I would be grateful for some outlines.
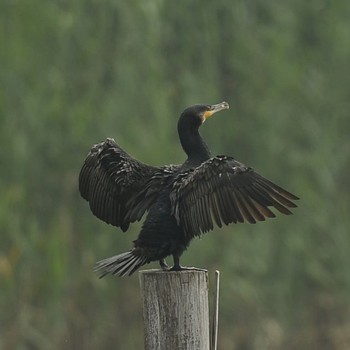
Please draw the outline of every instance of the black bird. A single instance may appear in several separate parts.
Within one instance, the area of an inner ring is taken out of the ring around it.
[[[110,274],[122,276],[132,274],[143,265],[153,261],[159,261],[162,268],[167,269],[165,257],[173,255],[174,265],[170,270],[175,271],[183,270],[178,260],[193,238],[213,229],[215,224],[221,228],[223,224],[264,221],[266,217],[275,217],[271,207],[286,215],[292,214],[288,208],[297,207],[292,201],[299,198],[261,176],[251,168],[228,156],[218,156],[212,157],[208,147],[200,135],[198,130],[205,120],[217,112],[229,108],[228,102],[212,105],[195,105],[184,110],[178,121],[178,133],[182,147],[187,155],[187,160],[181,165],[170,165],[162,167],[149,166],[133,158],[121,148],[110,138],[103,142],[93,146],[86,159],[80,173],[79,188],[82,197],[88,201],[93,214],[107,223],[119,227],[125,232],[131,223],[140,220],[147,210],[148,214],[137,239],[133,242],[135,246],[129,251],[100,261],[95,265],[100,277]]]

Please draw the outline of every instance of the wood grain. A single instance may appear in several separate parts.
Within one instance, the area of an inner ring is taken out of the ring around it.
[[[145,335],[145,350],[209,350],[209,317],[208,294],[208,275],[206,271],[188,270],[177,272],[165,272],[161,270],[148,270],[140,272],[140,278],[143,300],[143,308]]]

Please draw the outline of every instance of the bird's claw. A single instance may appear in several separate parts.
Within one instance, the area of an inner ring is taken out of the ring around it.
[[[169,271],[197,271],[208,272],[206,271],[208,270],[199,268],[193,267],[186,267],[178,266],[174,265],[173,267],[168,270]]]
[[[165,259],[161,259],[159,262],[160,266],[163,271],[169,271],[169,267],[166,262]]]

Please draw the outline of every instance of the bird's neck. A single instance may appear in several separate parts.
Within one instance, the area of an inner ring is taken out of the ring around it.
[[[183,149],[188,157],[187,161],[192,162],[201,163],[209,159],[211,155],[208,147],[200,135],[198,129],[194,129],[183,127],[180,124],[178,130],[181,144]]]

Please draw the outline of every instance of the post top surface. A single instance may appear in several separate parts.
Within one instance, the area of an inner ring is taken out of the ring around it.
[[[185,269],[187,270],[175,271],[165,271],[161,269],[153,269],[143,270],[139,271],[139,274],[144,274],[142,275],[149,274],[165,274],[163,275],[170,274],[176,275],[197,274],[206,274],[209,272],[208,271],[204,269],[190,268]]]

